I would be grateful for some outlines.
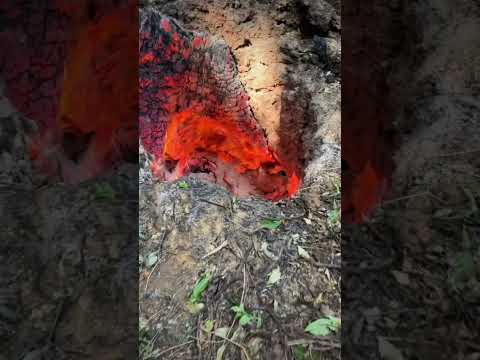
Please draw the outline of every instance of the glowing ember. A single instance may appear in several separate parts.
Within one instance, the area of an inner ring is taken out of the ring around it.
[[[380,82],[372,86],[372,78],[359,75],[354,76],[349,73],[349,78],[345,80],[342,86],[343,98],[348,99],[349,104],[343,108],[342,121],[342,174],[342,221],[348,223],[362,223],[371,215],[384,196],[390,185],[393,168],[392,149],[392,130],[391,119],[385,109],[385,105],[380,101],[375,101],[371,99],[381,99],[387,92],[386,85]],[[356,60],[350,60],[353,65]]]
[[[166,180],[173,180],[190,173],[201,173],[208,178],[227,187],[238,196],[258,194],[274,201],[293,194],[297,191],[300,182],[294,164],[281,163],[268,144],[264,132],[259,127],[250,110],[246,93],[238,78],[237,70],[231,53],[223,41],[203,34],[186,31],[174,21],[152,10],[141,10],[140,21],[140,87],[140,136],[145,149],[155,157],[153,168],[155,175]]]

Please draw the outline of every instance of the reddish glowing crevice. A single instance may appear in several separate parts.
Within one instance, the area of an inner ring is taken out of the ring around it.
[[[299,181],[296,174],[282,166],[258,133],[247,133],[238,127],[232,119],[226,114],[213,118],[193,112],[190,108],[173,116],[167,129],[163,151],[163,157],[166,163],[176,163],[175,169],[165,169],[168,173],[165,177],[171,179],[178,178],[192,172],[205,172],[210,173],[214,176],[214,180],[225,185],[232,191],[240,195],[260,194],[271,200],[278,200],[284,197],[293,195],[297,190]]]

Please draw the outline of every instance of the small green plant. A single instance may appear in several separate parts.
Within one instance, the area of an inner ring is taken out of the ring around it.
[[[330,230],[335,232],[339,230],[341,225],[341,182],[339,176],[334,176],[331,180],[331,184],[329,187],[329,196],[331,203],[331,208],[327,212],[327,223]]]
[[[267,229],[271,230],[275,230],[282,224],[282,220],[272,219],[263,219],[261,222],[261,227]]]
[[[215,321],[210,319],[205,321],[202,327],[202,330],[209,334],[211,333],[214,327],[214,322]]]
[[[150,329],[147,326],[146,321],[140,318],[139,335],[139,358],[142,360],[148,360],[157,359],[160,355],[160,350],[155,348],[154,343],[154,338],[151,333]]]
[[[462,228],[462,235],[461,250],[451,255],[453,261],[450,269],[449,269],[447,281],[451,289],[459,294],[465,294],[467,289],[479,293],[480,277],[480,270],[478,259],[478,254],[480,254],[480,244],[476,238],[470,235],[469,227],[465,223]]]
[[[335,191],[334,193],[336,197],[340,197],[341,195],[341,185],[340,181],[334,181],[334,185]]]
[[[453,291],[460,292],[468,286],[472,286],[476,282],[476,267],[474,257],[471,251],[462,251],[454,256],[454,265],[448,274],[448,283]]]
[[[314,352],[308,351],[305,345],[301,344],[296,346],[293,349],[293,356],[294,360],[319,360],[322,358],[318,352]]]
[[[339,225],[340,221],[340,211],[336,206],[335,208],[327,212],[328,220],[328,222],[331,227]]]
[[[190,303],[194,304],[199,302],[205,291],[207,289],[212,278],[211,274],[208,273],[203,276],[200,279],[196,284],[194,288],[190,297]]]
[[[188,190],[189,188],[189,184],[185,181],[182,180],[177,183],[178,187],[183,190]]]
[[[254,315],[250,313],[245,309],[244,304],[240,304],[232,307],[231,306],[231,310],[235,313],[235,318],[239,320],[239,324],[242,326],[246,326],[253,322],[254,321],[256,321],[256,326],[257,328],[261,327],[262,323],[262,321],[261,317],[257,316]]]
[[[316,336],[326,336],[332,333],[337,331],[340,325],[340,319],[332,316],[327,316],[329,317],[319,319],[314,321],[307,325],[304,331]]]
[[[306,350],[305,346],[301,344],[294,347],[293,351],[293,355],[295,360],[305,360],[306,358]]]
[[[115,192],[111,186],[107,183],[105,184],[96,184],[95,191],[95,198],[99,200],[115,200],[116,197]]]
[[[200,278],[197,282],[193,289],[188,302],[187,306],[189,310],[192,314],[196,314],[200,312],[205,307],[204,303],[200,302],[201,298],[208,287],[210,282],[212,278],[211,274],[207,273]]]

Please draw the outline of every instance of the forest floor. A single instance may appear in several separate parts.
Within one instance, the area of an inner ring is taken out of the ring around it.
[[[361,226],[344,226],[342,230],[343,326],[342,350],[344,355],[372,359],[479,359],[480,279],[479,265],[480,237],[480,164],[478,158],[478,136],[472,136],[480,133],[478,79],[480,46],[471,34],[471,28],[478,28],[480,9],[475,1],[460,0],[444,6],[434,1],[414,2],[393,8],[390,1],[377,1],[376,16],[395,29],[396,34],[405,34],[404,38],[366,26],[369,32],[358,35],[386,44],[393,39],[403,39],[391,54],[370,62],[381,61],[389,70],[390,103],[395,110],[395,123],[399,145],[395,155],[396,168],[392,177],[392,187],[388,196],[369,222]],[[353,14],[361,22],[373,16],[370,12]],[[379,33],[388,35],[379,39]]]

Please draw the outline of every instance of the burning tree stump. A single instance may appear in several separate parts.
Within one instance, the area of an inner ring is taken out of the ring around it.
[[[239,79],[236,65],[232,54],[224,41],[206,34],[186,30],[175,21],[148,7],[140,12],[140,67],[139,71],[140,111],[140,137],[145,148],[155,159],[152,170],[160,179],[173,180],[190,173],[198,173],[228,188],[237,195],[262,195],[271,201],[294,195],[299,186],[299,172],[296,164],[282,161],[269,145],[264,132],[259,126],[251,111],[245,90]]]

